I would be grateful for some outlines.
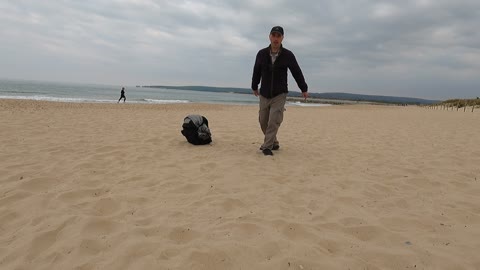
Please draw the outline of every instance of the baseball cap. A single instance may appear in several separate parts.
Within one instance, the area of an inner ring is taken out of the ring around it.
[[[280,26],[274,26],[271,30],[270,34],[272,34],[274,32],[280,33],[283,37],[284,33],[284,31],[282,27]]]

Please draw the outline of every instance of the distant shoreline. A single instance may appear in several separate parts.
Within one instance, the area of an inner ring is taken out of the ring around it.
[[[376,95],[356,94],[341,92],[325,92],[323,93],[309,92],[311,103],[340,104],[379,104],[402,105],[421,105],[434,104],[440,102],[439,100],[432,100],[408,97],[388,96]],[[154,85],[145,85],[141,86],[137,85],[136,87],[153,88],[162,88],[176,90],[204,91],[213,92],[223,92],[243,94],[250,94],[252,93],[251,89],[245,88],[223,87],[199,86],[176,86]],[[303,100],[299,91],[289,91],[289,98],[298,98],[297,102]]]

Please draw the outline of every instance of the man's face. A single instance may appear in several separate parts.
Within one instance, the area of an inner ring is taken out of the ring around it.
[[[274,32],[270,34],[269,37],[271,44],[272,47],[275,48],[279,48],[283,40],[283,35],[277,32]]]

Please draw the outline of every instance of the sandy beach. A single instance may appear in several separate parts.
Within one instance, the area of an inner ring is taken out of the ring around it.
[[[322,107],[288,107],[278,137],[282,148],[272,157],[265,156],[258,150],[263,138],[258,122],[257,106],[192,104],[158,105],[63,103],[12,100],[0,100],[0,269],[252,269],[480,269],[480,110],[473,112],[432,110],[416,107],[353,105]],[[190,146],[180,132],[183,119],[187,114],[201,114],[208,118],[214,142],[206,146]]]

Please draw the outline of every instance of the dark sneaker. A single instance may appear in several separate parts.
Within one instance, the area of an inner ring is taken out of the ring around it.
[[[275,150],[273,151],[278,150],[279,150],[280,146],[275,144],[274,146],[273,144],[272,150]],[[266,148],[261,147],[258,149],[262,151]]]
[[[273,153],[270,149],[266,148],[268,149],[263,149],[262,151],[264,155],[268,155],[273,156]]]

